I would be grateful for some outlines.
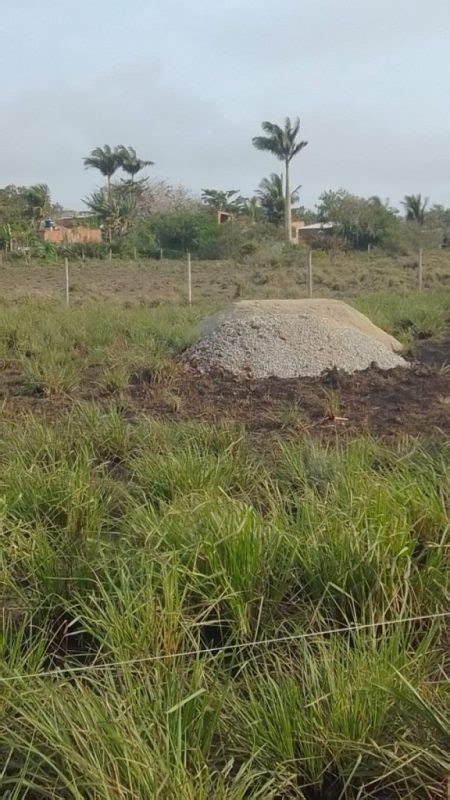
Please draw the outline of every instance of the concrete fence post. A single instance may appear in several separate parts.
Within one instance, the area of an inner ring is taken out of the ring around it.
[[[311,298],[313,297],[313,269],[312,254],[312,250],[310,250],[308,260],[308,271],[307,275],[308,291],[308,297]]]
[[[418,268],[418,288],[419,292],[422,292],[423,288],[423,249],[421,248],[419,249]]]
[[[70,302],[70,298],[69,293],[70,289],[69,284],[69,264],[67,256],[64,261],[65,275],[65,297],[66,305],[69,306]]]
[[[192,282],[191,259],[191,255],[189,251],[187,254],[187,269],[188,291],[188,301],[191,306],[192,303]]]

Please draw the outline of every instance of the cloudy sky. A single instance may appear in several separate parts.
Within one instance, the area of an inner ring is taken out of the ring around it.
[[[0,131],[0,185],[48,182],[54,198],[69,207],[82,208],[81,199],[100,182],[95,173],[84,171],[82,159],[94,146],[108,142],[134,145],[141,156],[156,161],[151,174],[200,191],[201,187],[234,188],[250,195],[262,177],[280,166],[271,156],[253,149],[251,142],[263,119],[280,121],[287,115],[302,117],[302,137],[310,142],[294,162],[293,181],[302,184],[302,202],[312,206],[323,189],[344,187],[363,195],[378,194],[396,204],[405,193],[420,192],[450,206],[450,1],[446,0],[229,0],[220,3],[208,0],[16,0],[1,6],[2,109]]]

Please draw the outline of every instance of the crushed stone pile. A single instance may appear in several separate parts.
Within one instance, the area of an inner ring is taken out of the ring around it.
[[[227,371],[237,376],[257,378],[272,377],[289,378],[301,376],[316,376],[333,367],[348,373],[364,370],[373,364],[385,370],[409,364],[398,354],[402,346],[398,341],[371,323],[369,319],[341,301],[325,300],[274,300],[269,301],[245,301],[234,304],[227,310],[204,321],[201,330],[201,338],[186,353],[187,361],[201,373],[220,371]]]

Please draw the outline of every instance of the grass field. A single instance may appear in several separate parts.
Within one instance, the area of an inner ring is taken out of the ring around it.
[[[227,415],[215,407],[214,422],[203,420],[205,383],[180,371],[179,354],[195,338],[198,319],[221,302],[205,279],[204,295],[196,306],[141,306],[123,292],[118,303],[95,303],[94,283],[73,308],[31,297],[3,305],[0,317],[1,400],[0,437],[0,598],[2,609],[0,685],[0,797],[10,800],[292,800],[446,798],[449,766],[446,671],[448,572],[449,449],[444,430],[449,378],[446,366],[404,369],[406,377],[362,376],[336,390],[318,382],[309,385],[308,401],[326,421],[325,427],[306,425],[307,403],[296,384],[288,406],[275,393],[269,409],[278,422],[268,437],[266,420],[255,435],[254,420],[270,388],[209,383],[207,402],[232,397]],[[450,289],[436,278],[435,289],[421,294],[353,292],[353,304],[414,349],[417,340],[440,341],[450,318]],[[341,436],[332,414],[359,392],[361,407],[369,408],[373,381],[379,381],[371,420],[386,415],[387,393],[402,392],[397,435],[378,440],[370,426],[364,434]],[[132,393],[138,377],[152,397],[151,411]],[[247,413],[239,419],[239,391],[246,392]],[[252,285],[256,292],[276,292],[274,283]],[[110,300],[114,277],[98,294]],[[156,399],[163,394],[166,412],[158,417]],[[416,403],[407,411],[405,385]],[[190,383],[190,407],[182,390]]]

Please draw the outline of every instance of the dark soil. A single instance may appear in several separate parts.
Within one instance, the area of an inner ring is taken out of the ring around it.
[[[219,375],[198,377],[188,374],[170,388],[169,399],[160,388],[154,389],[151,385],[137,384],[131,392],[132,405],[147,413],[167,417],[213,420],[228,419],[243,422],[249,431],[260,433],[292,429],[300,430],[305,429],[322,435],[336,431],[356,433],[366,432],[377,436],[406,434],[415,435],[450,435],[450,376],[426,367],[415,367],[409,370],[398,369],[387,372],[372,368],[356,375],[333,373],[317,378],[280,380],[274,378],[250,382],[244,382],[226,375]],[[173,407],[175,402],[178,406],[176,412]]]
[[[425,339],[417,342],[413,349],[413,356],[418,362],[425,363],[430,366],[437,367],[443,367],[447,365],[450,367],[450,331],[446,331],[442,336],[433,338]]]
[[[80,400],[95,401],[103,405],[118,405],[130,416],[141,413],[157,418],[177,420],[190,419],[210,421],[235,420],[243,423],[250,432],[259,437],[278,432],[300,432],[305,430],[323,437],[345,434],[369,433],[378,436],[417,435],[418,436],[450,436],[450,370],[444,367],[450,360],[450,334],[438,338],[418,343],[412,353],[413,363],[410,368],[382,371],[376,367],[351,375],[332,371],[318,378],[303,378],[284,380],[273,378],[253,381],[238,379],[226,374],[198,375],[182,367],[166,381],[155,382],[145,370],[134,374],[127,392],[109,394],[99,388],[95,370],[90,373],[83,386],[74,396],[58,397],[29,396],[25,394],[21,376],[12,365],[3,369],[0,378],[0,399],[4,416],[13,417],[30,412],[41,414],[47,418],[58,418]]]

